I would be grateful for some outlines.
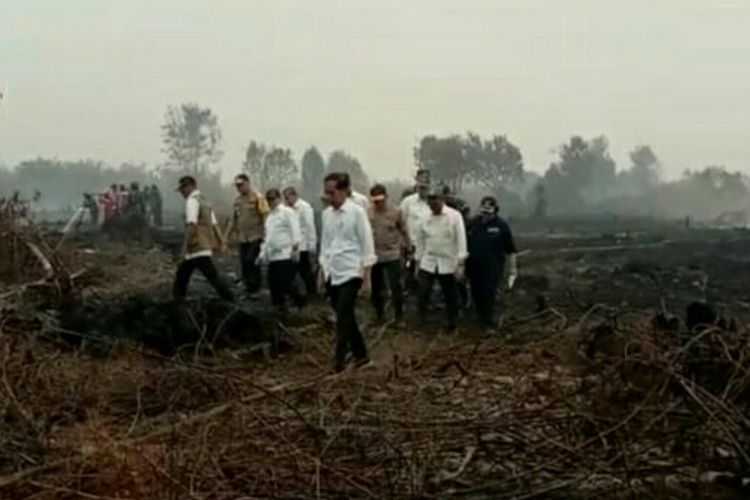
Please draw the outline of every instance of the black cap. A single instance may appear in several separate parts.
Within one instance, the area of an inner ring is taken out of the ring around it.
[[[180,178],[178,182],[178,189],[180,189],[188,185],[196,186],[198,184],[193,176],[188,175]]]

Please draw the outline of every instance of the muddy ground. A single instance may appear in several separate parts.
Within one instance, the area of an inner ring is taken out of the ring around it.
[[[504,295],[504,326],[493,333],[474,326],[468,312],[458,336],[441,335],[439,299],[431,328],[368,327],[366,333],[376,365],[368,371],[328,375],[333,326],[323,300],[315,301],[306,311],[281,318],[270,310],[267,295],[234,311],[211,299],[211,290],[196,279],[188,309],[176,309],[168,300],[177,237],[171,233],[156,236],[156,243],[125,247],[99,235],[85,235],[68,243],[72,261],[89,272],[87,286],[70,304],[31,307],[32,296],[6,307],[0,329],[2,352],[0,498],[425,498],[455,496],[467,498],[747,498],[750,473],[750,376],[746,328],[750,306],[745,290],[750,271],[750,234],[742,230],[689,229],[677,224],[614,220],[562,225],[517,224],[521,276],[514,290]],[[224,273],[236,280],[235,261],[232,256],[219,259]],[[695,303],[711,305],[698,311],[700,327],[685,311]],[[359,308],[365,325],[372,319],[365,300]]]

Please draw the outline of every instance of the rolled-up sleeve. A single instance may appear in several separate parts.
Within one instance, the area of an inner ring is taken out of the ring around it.
[[[200,208],[200,204],[196,197],[188,197],[186,201],[186,220],[185,218],[187,224],[197,224],[198,222]]]
[[[291,209],[286,212],[288,221],[290,225],[292,240],[292,244],[295,246],[300,247],[303,241],[302,231],[301,231],[299,218],[295,212]]]
[[[462,217],[457,211],[454,215],[454,225],[456,233],[457,243],[457,255],[459,262],[464,262],[468,257],[468,253],[466,233],[465,225]]]
[[[329,211],[327,209],[323,211],[321,218],[321,243],[318,258],[319,264],[323,270],[327,272],[327,257],[330,244],[330,236],[328,232],[330,223],[329,218]]]
[[[317,244],[317,229],[316,229],[314,213],[312,206],[308,205],[303,208],[303,218],[306,228],[307,235],[306,235],[308,250],[315,251]]]
[[[416,234],[412,243],[415,249],[415,260],[419,262],[423,259],[425,253],[426,243],[426,238],[424,226],[427,223],[424,221],[415,230]]]
[[[373,234],[369,219],[364,209],[362,209],[357,211],[357,231],[360,242],[362,254],[362,265],[365,267],[372,267],[377,261],[377,257],[375,251]]]

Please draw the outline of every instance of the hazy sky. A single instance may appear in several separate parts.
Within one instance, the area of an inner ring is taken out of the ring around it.
[[[357,156],[374,177],[408,176],[412,169],[412,148],[420,134],[474,131],[484,134],[505,133],[522,148],[528,167],[541,171],[553,160],[553,149],[573,134],[607,134],[620,167],[627,165],[627,151],[638,143],[652,144],[670,174],[713,163],[750,172],[750,0],[267,0],[0,0],[0,81],[5,97],[0,106],[0,162],[10,164],[39,155],[71,159],[87,157],[110,161],[162,161],[160,129],[166,105],[192,101],[214,108],[224,132],[224,171],[231,172],[241,163],[245,144],[252,138],[292,147],[299,157],[306,146],[316,144],[325,154],[342,147]]]

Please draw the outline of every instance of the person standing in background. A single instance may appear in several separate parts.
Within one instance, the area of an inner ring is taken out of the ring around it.
[[[124,216],[128,208],[129,203],[129,199],[130,193],[125,184],[120,184],[118,189],[116,201],[117,206],[117,210],[118,216]]]
[[[153,225],[158,228],[162,227],[163,221],[163,200],[159,188],[154,183],[151,187],[148,198],[152,219]]]
[[[181,301],[185,298],[190,280],[193,273],[197,268],[214,288],[222,299],[234,303],[234,295],[229,287],[219,274],[214,264],[212,257],[214,251],[222,250],[225,246],[214,212],[211,206],[198,190],[196,180],[190,176],[180,178],[178,190],[186,200],[185,215],[185,255],[177,270],[173,288],[174,300]]]
[[[368,211],[371,207],[369,198],[365,195],[353,190],[350,190],[349,198],[356,204],[360,206],[363,210]]]
[[[248,298],[254,298],[261,288],[261,267],[257,264],[264,236],[265,219],[269,212],[268,203],[260,193],[252,189],[249,178],[245,173],[235,175],[234,184],[238,192],[233,208],[233,214],[228,226],[225,237],[228,241],[232,235],[236,235],[239,242],[241,272]]]
[[[108,224],[112,220],[115,215],[115,211],[116,209],[112,191],[106,190],[99,194],[99,204],[101,207],[102,214],[103,216],[102,220],[102,224]]]
[[[128,204],[125,210],[125,212],[129,217],[145,221],[146,211],[146,206],[144,194],[140,189],[139,183],[135,182],[132,182],[130,188],[130,192]]]
[[[287,206],[294,210],[297,215],[302,235],[302,240],[300,251],[298,269],[301,278],[305,286],[308,295],[313,296],[316,292],[316,279],[315,272],[317,267],[316,263],[317,259],[317,231],[315,223],[314,211],[310,203],[299,197],[295,187],[286,187],[283,192],[284,198]]]
[[[405,224],[410,243],[405,249],[404,256],[407,273],[406,286],[410,292],[415,292],[418,288],[417,277],[417,268],[414,257],[415,248],[414,247],[418,230],[421,224],[430,214],[430,208],[427,202],[427,198],[431,187],[431,180],[429,170],[423,169],[419,169],[415,177],[415,186],[412,193],[402,199],[399,206],[399,210],[401,217]]]
[[[428,308],[435,281],[439,282],[445,300],[448,331],[455,331],[457,325],[458,299],[456,282],[464,279],[464,263],[468,255],[465,227],[461,213],[445,205],[442,192],[437,191],[430,194],[428,198],[431,214],[422,223],[417,231],[416,246],[416,260],[418,264],[418,279],[419,285],[418,308],[421,323],[426,323]]]
[[[346,177],[348,184],[349,182],[348,198],[367,212],[371,208],[370,203],[369,197],[363,194],[358,192],[352,187],[351,180],[351,176],[347,173],[341,173],[341,175]]]
[[[405,226],[397,208],[390,203],[385,185],[376,184],[370,191],[373,208],[370,212],[370,220],[372,228],[377,262],[373,267],[371,272],[372,286],[372,295],[371,300],[376,313],[377,321],[381,324],[385,319],[386,293],[389,289],[396,322],[401,322],[403,318],[403,294],[401,264],[401,249],[409,244]]]
[[[294,279],[297,273],[297,264],[300,258],[300,250],[303,240],[297,213],[291,208],[282,203],[281,195],[277,189],[269,189],[266,194],[266,199],[271,209],[265,221],[265,236],[261,249],[259,260],[265,261],[268,265],[268,283],[273,305],[282,313],[286,312],[286,300],[287,296],[291,297],[297,307],[302,308],[305,304],[305,297],[294,285]]]
[[[348,175],[341,173],[331,173],[326,176],[324,183],[325,193],[330,205],[323,211],[321,243],[319,260],[321,280],[325,285],[336,315],[336,343],[333,368],[337,373],[346,369],[347,355],[350,351],[358,368],[371,364],[362,333],[357,322],[355,310],[357,297],[361,288],[367,293],[370,289],[370,269],[377,259],[375,253],[372,231],[366,212],[350,199],[350,183]]]
[[[482,199],[480,206],[480,214],[469,221],[468,230],[468,241],[469,257],[467,261],[467,273],[473,300],[479,320],[486,326],[493,328],[499,324],[495,314],[495,306],[499,282],[505,271],[506,257],[509,264],[509,271],[507,279],[507,288],[511,289],[515,282],[517,275],[516,255],[517,251],[510,227],[498,214],[499,208],[497,200],[489,196]]]
[[[82,207],[88,212],[90,221],[90,225],[94,227],[98,225],[99,219],[99,207],[92,193],[84,193]]]

